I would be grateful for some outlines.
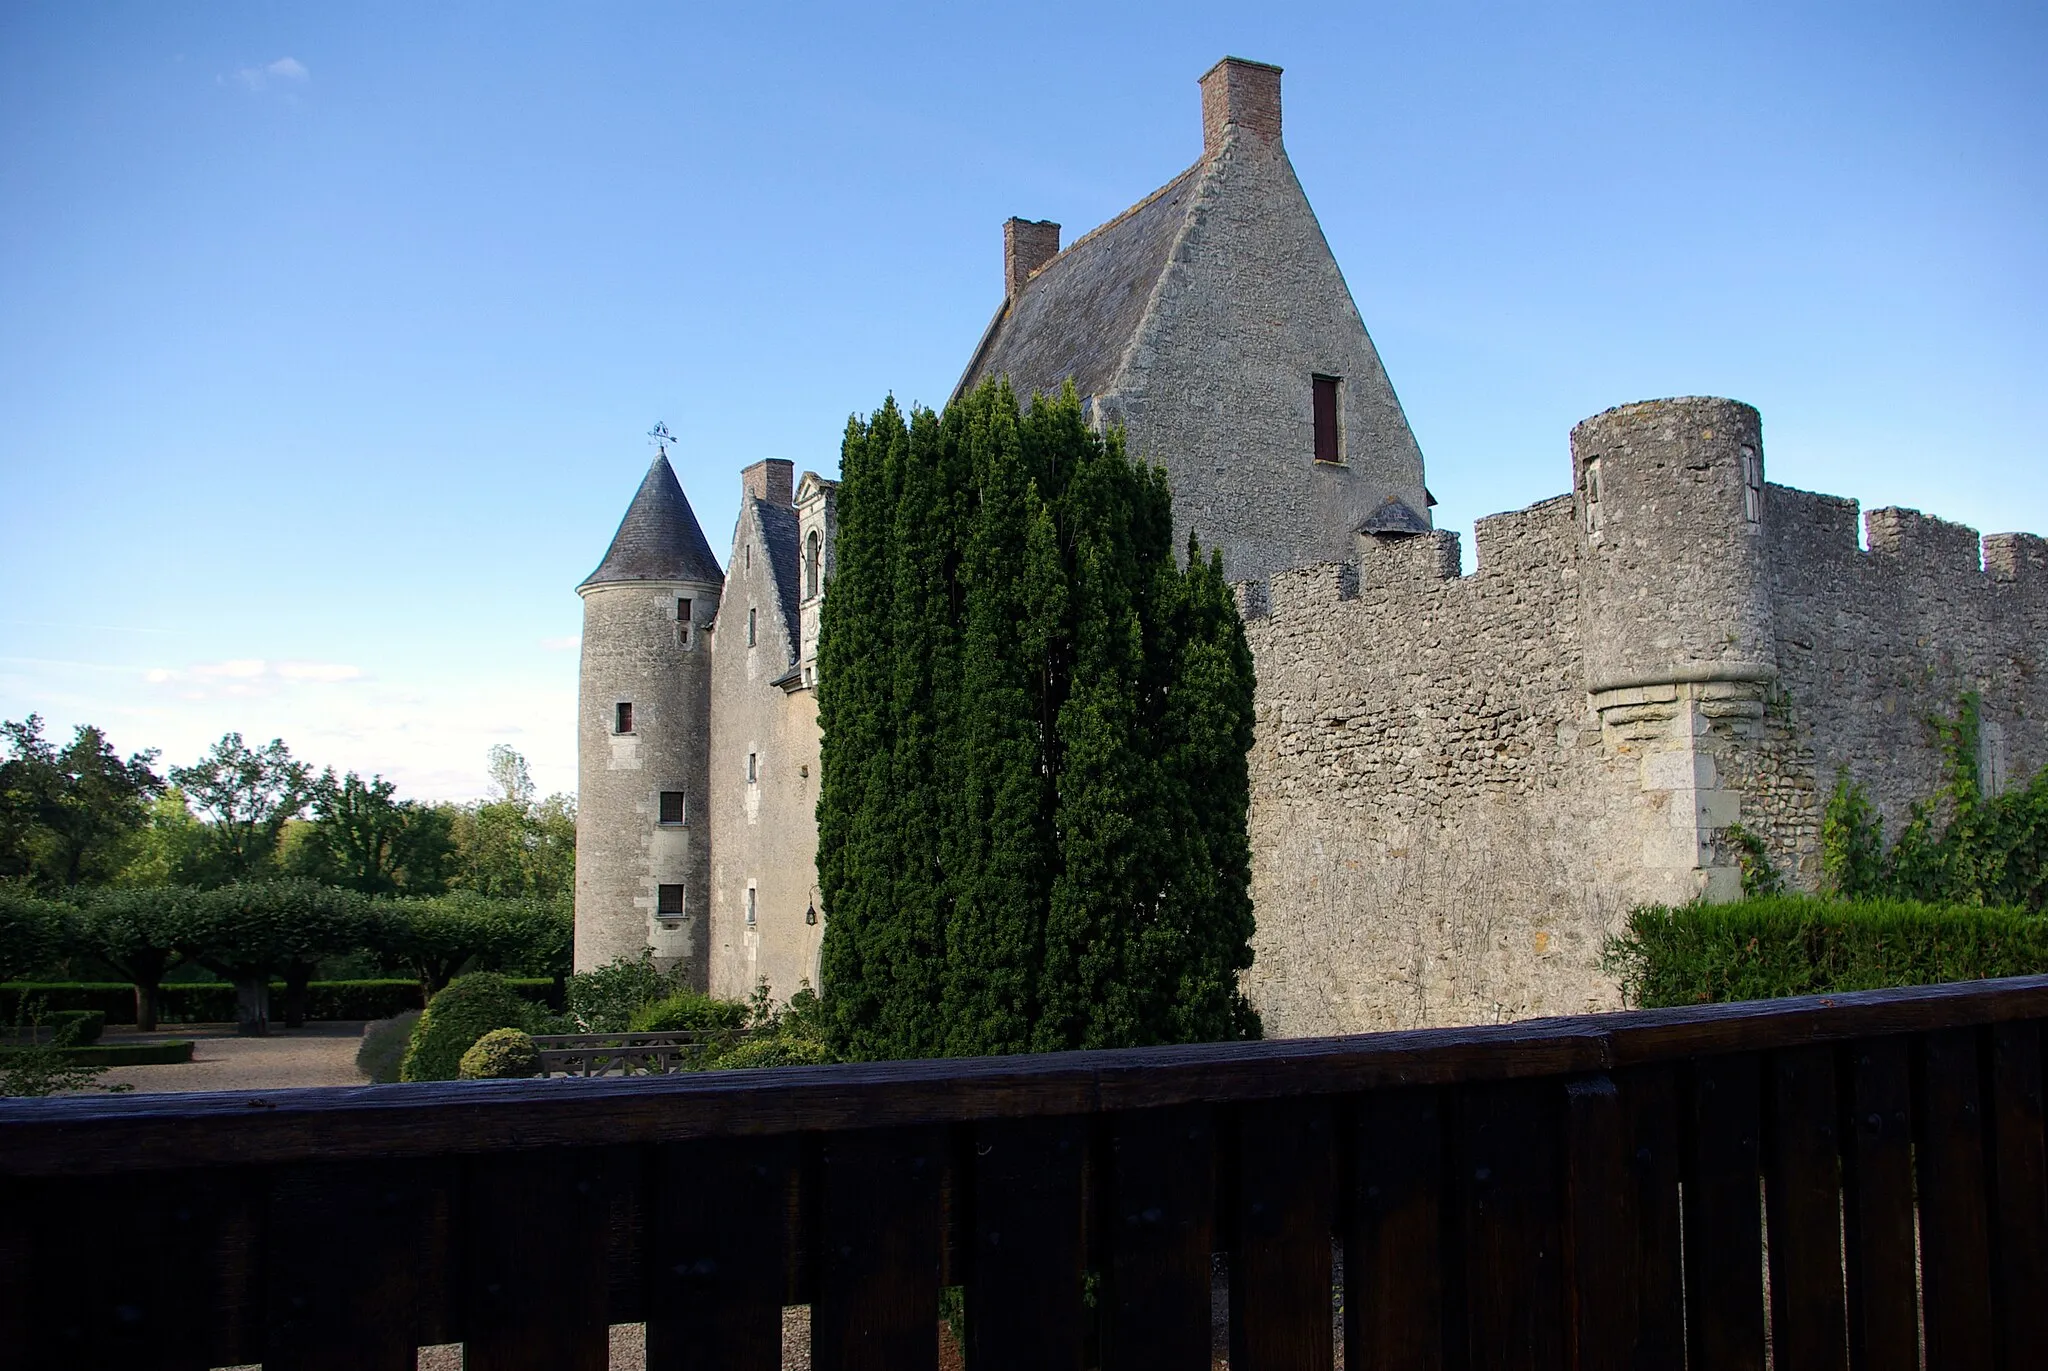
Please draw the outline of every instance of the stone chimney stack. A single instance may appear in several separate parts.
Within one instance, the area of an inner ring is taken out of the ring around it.
[[[761,500],[786,508],[793,505],[793,461],[782,459],[763,459],[742,470],[743,492],[747,497]]]
[[[1006,299],[1014,300],[1032,275],[1058,255],[1061,225],[1051,221],[1029,221],[1013,217],[1004,223],[1004,255]]]
[[[1270,141],[1281,137],[1281,67],[1226,56],[1200,78],[1203,104],[1204,155],[1213,155],[1221,147],[1229,129],[1233,126]]]

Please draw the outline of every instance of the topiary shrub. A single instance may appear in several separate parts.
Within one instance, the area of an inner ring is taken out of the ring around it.
[[[499,1028],[527,1028],[533,1021],[535,1009],[504,977],[493,973],[476,973],[456,978],[434,996],[413,1030],[400,1070],[401,1081],[457,1080],[463,1054],[485,1034]]]
[[[506,1079],[532,1077],[539,1072],[539,1056],[532,1037],[520,1029],[503,1028],[490,1031],[477,1040],[460,1058],[458,1077],[465,1080]]]
[[[744,1041],[709,1056],[703,1064],[704,1068],[718,1070],[826,1064],[832,1060],[828,1046],[820,1039],[776,1034]]]
[[[641,1006],[629,1015],[628,1028],[634,1032],[672,1032],[677,1031],[730,1032],[746,1027],[749,1016],[749,1006],[743,1002],[723,1000],[693,991],[682,990]]]
[[[413,1009],[370,1024],[366,1028],[356,1058],[357,1069],[372,1083],[394,1083],[400,1079],[400,1068],[408,1047],[414,1027],[422,1016],[422,1010]]]

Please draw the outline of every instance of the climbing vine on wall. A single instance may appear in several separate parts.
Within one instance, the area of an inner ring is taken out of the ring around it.
[[[2048,769],[2037,773],[2027,785],[1986,796],[1980,768],[1981,700],[1975,691],[1962,696],[1955,716],[1929,720],[1944,756],[1944,784],[1935,794],[1914,804],[1895,841],[1885,846],[1882,818],[1860,785],[1839,774],[1822,819],[1823,884],[1828,893],[1851,898],[1881,897],[1956,904],[2013,906],[2038,911],[2048,908]]]

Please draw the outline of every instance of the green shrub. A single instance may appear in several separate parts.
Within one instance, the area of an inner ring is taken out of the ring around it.
[[[414,1009],[367,1025],[356,1058],[357,1069],[372,1083],[392,1083],[400,1080],[400,1068],[408,1046],[414,1026],[422,1016],[422,1010]]]
[[[409,978],[311,982],[307,988],[309,1020],[341,1021],[385,1019],[423,1006],[420,983]],[[24,999],[42,998],[52,1009],[99,1011],[111,1025],[135,1023],[134,988],[124,982],[13,982],[0,985],[0,1018],[12,1020]],[[235,987],[226,981],[168,982],[161,989],[162,1018],[165,1023],[214,1023],[231,1021],[235,1016]],[[548,1000],[553,983],[541,978],[507,978],[508,983],[525,998],[538,1004]],[[284,982],[271,982],[273,996],[284,995]]]
[[[1625,1000],[1641,1007],[1660,1007],[1949,982],[2048,972],[2048,918],[2013,908],[1924,904],[1892,900],[1830,900],[1801,896],[1777,896],[1716,905],[1642,906],[1631,912],[1623,932],[1608,940],[1602,964],[1620,979]]]
[[[704,1069],[736,1069],[826,1064],[832,1060],[828,1046],[821,1039],[769,1034],[736,1043],[706,1057],[702,1064]]]
[[[569,977],[565,987],[567,1032],[629,1032],[635,1014],[647,1005],[685,990],[680,979],[681,969],[664,970],[656,966],[649,951],[643,950],[637,958],[621,957],[604,966]]]
[[[502,1028],[526,1028],[537,1020],[536,1008],[501,975],[485,972],[458,977],[433,997],[414,1029],[400,1069],[402,1081],[457,1080],[462,1056],[485,1033]]]
[[[629,1015],[628,1030],[636,1032],[669,1032],[680,1031],[723,1032],[736,1031],[746,1026],[749,1015],[748,1006],[743,1002],[721,1000],[695,991],[683,990],[641,1005]]]
[[[501,1028],[484,1034],[461,1057],[458,1070],[458,1079],[471,1080],[528,1078],[539,1072],[539,1055],[533,1040],[526,1032],[513,1028]]]

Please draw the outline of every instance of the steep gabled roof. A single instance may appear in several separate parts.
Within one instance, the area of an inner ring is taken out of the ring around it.
[[[798,544],[799,521],[793,509],[767,500],[753,499],[751,503],[781,610],[789,662],[794,663],[798,658],[800,550]]]
[[[1115,378],[1183,228],[1205,164],[1200,162],[1113,220],[1083,236],[1040,269],[996,315],[955,391],[956,397],[991,378],[1007,377],[1021,401],[1037,392],[1053,393],[1070,376],[1083,397],[1105,393]]]
[[[579,585],[578,589],[605,583],[667,580],[722,584],[723,575],[664,451],[652,463],[598,568]]]

